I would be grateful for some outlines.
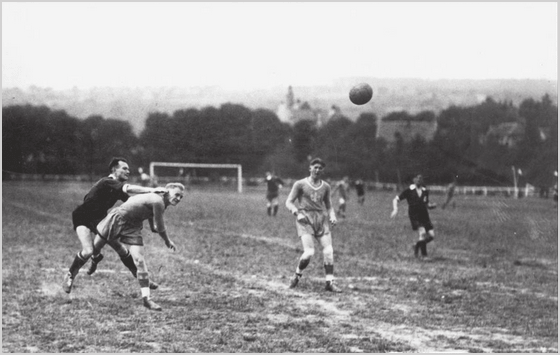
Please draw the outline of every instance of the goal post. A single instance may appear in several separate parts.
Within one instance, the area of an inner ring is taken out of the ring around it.
[[[149,167],[150,175],[153,179],[155,176],[155,166],[164,167],[191,168],[204,168],[233,169],[237,169],[237,189],[239,193],[242,193],[242,166],[239,164],[220,164],[198,163],[188,163],[166,162],[151,162]]]

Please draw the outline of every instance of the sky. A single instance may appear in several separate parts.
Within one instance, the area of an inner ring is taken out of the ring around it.
[[[275,86],[328,84],[340,78],[355,77],[444,79],[538,79],[557,80],[557,2],[396,2],[390,3],[368,2],[171,2],[162,3],[140,2],[52,2],[2,2],[2,86],[25,88],[32,85],[57,89],[104,87],[221,86],[225,88],[263,88]]]

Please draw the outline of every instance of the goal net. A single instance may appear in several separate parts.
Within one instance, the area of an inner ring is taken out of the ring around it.
[[[170,182],[180,182],[188,186],[196,185],[209,186],[235,186],[238,192],[242,193],[242,166],[239,164],[213,164],[191,163],[161,162],[151,162],[149,168],[149,175],[153,183],[162,184]]]

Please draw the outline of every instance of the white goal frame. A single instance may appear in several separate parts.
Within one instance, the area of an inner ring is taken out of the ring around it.
[[[149,167],[150,175],[153,179],[155,175],[154,171],[156,166],[167,167],[190,168],[218,168],[237,169],[238,191],[240,193],[242,193],[242,166],[239,164],[215,164],[193,163],[187,163],[165,162],[151,162]]]

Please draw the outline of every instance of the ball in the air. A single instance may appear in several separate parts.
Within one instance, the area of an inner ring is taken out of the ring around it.
[[[349,94],[349,98],[351,102],[357,105],[363,105],[369,102],[373,95],[373,91],[370,85],[366,83],[361,83],[356,85],[350,90]]]

